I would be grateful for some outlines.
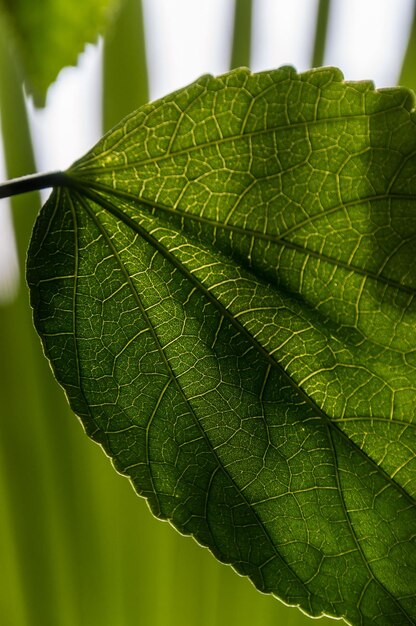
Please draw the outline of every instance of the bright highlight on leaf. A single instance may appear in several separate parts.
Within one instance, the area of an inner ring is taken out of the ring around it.
[[[416,402],[416,267],[414,260],[416,241],[416,128],[411,93],[401,89],[375,91],[371,83],[344,83],[338,70],[324,69],[298,75],[290,68],[257,74],[241,69],[217,78],[207,77],[127,117],[66,173],[66,185],[54,191],[38,218],[29,252],[28,275],[36,325],[56,375],[88,434],[110,454],[117,469],[130,477],[138,493],[146,497],[155,515],[170,520],[183,533],[190,534],[258,586],[313,615],[343,616],[353,624],[410,625],[416,621],[416,533],[414,423]]]

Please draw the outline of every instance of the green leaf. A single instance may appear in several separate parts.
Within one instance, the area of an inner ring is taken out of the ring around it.
[[[257,74],[241,69],[217,78],[207,77],[127,117],[66,173],[66,186],[56,189],[37,219],[28,256],[28,273],[35,323],[57,378],[90,437],[101,444],[120,472],[130,477],[137,492],[147,498],[154,514],[195,538],[259,587],[313,615],[343,616],[353,624],[403,625],[415,623],[416,566],[415,448],[414,443],[416,344],[415,267],[416,213],[414,202],[416,129],[412,94],[402,89],[375,91],[370,82],[346,83],[335,68],[297,74],[290,68]]]
[[[10,32],[23,63],[27,89],[34,97],[38,105],[44,104],[47,88],[56,78],[60,70],[67,65],[75,65],[78,57],[87,42],[95,42],[99,33],[103,32],[107,22],[112,16],[121,0],[86,0],[76,3],[59,0],[0,0],[0,11],[8,20]]]

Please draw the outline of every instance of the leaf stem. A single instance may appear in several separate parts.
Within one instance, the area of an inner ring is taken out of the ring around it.
[[[329,15],[331,6],[331,0],[319,0],[318,11],[315,34],[315,39],[311,66],[314,68],[321,67],[324,63],[324,56],[328,31]]]
[[[61,171],[57,171],[44,174],[34,174],[9,180],[0,184],[0,198],[4,198],[23,193],[34,191],[51,187],[57,187],[66,186],[70,183],[67,174]]]

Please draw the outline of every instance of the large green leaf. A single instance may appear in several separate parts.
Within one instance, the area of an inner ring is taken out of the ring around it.
[[[192,535],[240,573],[248,575],[260,590],[273,593],[313,615],[343,616],[353,624],[410,625],[416,621],[416,535],[414,421],[415,413],[416,327],[414,247],[416,243],[415,168],[416,129],[412,95],[404,89],[375,91],[371,83],[344,83],[338,70],[324,69],[297,75],[290,67],[257,75],[241,69],[217,78],[207,77],[129,116],[65,174],[37,220],[28,256],[28,277],[36,325],[56,375],[89,435],[113,458],[116,469],[130,477],[138,493],[146,497],[155,515],[169,520],[183,533]]]
[[[84,0],[80,2],[68,2],[68,0],[0,0],[0,12],[7,17],[10,29],[10,35],[14,40],[24,65],[28,89],[34,96],[37,104],[43,104],[48,86],[55,80],[59,72],[64,66],[76,64],[77,58],[87,42],[95,42],[99,33],[103,31],[107,22],[112,16],[121,0]]]

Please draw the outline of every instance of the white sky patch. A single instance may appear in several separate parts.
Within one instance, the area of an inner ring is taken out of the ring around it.
[[[149,70],[150,95],[152,100],[165,95],[196,80],[200,76],[207,73],[220,74],[228,70],[231,48],[232,19],[234,4],[233,0],[208,0],[204,2],[193,0],[144,0],[143,4],[146,36],[146,47]]]
[[[356,80],[369,79],[374,81],[377,87],[390,87],[395,85],[398,81],[402,59],[406,49],[413,15],[414,0],[333,0],[330,18],[330,26],[325,57],[325,64],[339,66],[347,80]]]
[[[317,0],[255,0],[254,5],[252,43],[252,57],[251,64],[253,71],[260,71],[266,69],[278,68],[283,65],[293,65],[297,71],[304,71],[310,67],[318,3]]]
[[[58,79],[50,88],[47,95],[47,106],[42,109],[35,109],[30,98],[27,103],[38,172],[65,169],[86,152],[98,141],[102,133],[101,97],[102,91],[102,42],[95,46],[89,44],[79,58],[78,67],[66,67],[60,73]]]

